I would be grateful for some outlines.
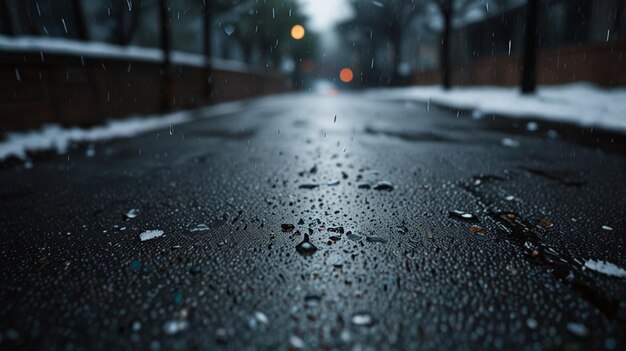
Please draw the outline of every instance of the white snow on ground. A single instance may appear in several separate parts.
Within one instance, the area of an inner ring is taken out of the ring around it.
[[[163,52],[157,48],[150,48],[134,46],[122,46],[99,42],[85,42],[61,38],[20,36],[15,38],[0,35],[0,51],[17,52],[40,52],[44,62],[46,53],[63,54],[108,59],[121,59],[138,60],[154,62],[159,62],[163,60]],[[205,57],[199,54],[176,51],[171,51],[171,61],[178,64],[182,64],[199,67],[203,67],[205,63]],[[247,65],[241,62],[215,58],[211,58],[210,63],[215,68],[232,71],[245,72],[251,71]]]
[[[623,269],[614,264],[607,262],[599,260],[597,261],[593,260],[589,260],[585,262],[585,267],[597,272],[611,276],[622,278],[626,278],[626,270]]]
[[[195,115],[194,111],[181,111],[164,115],[141,117],[133,117],[125,119],[111,120],[104,125],[86,129],[75,127],[65,128],[59,125],[53,124],[44,125],[39,129],[22,132],[7,132],[2,140],[0,137],[0,161],[12,156],[22,159],[27,159],[27,152],[33,152],[49,150],[56,150],[60,155],[66,152],[72,143],[83,142],[93,142],[119,138],[129,138],[147,132],[166,128],[193,120]],[[241,110],[241,102],[230,102],[202,109],[196,114],[205,118],[212,117],[217,115],[235,112]]]
[[[164,231],[160,230],[147,230],[149,231],[145,231],[140,234],[140,239],[141,241],[145,241],[149,240],[162,236],[164,233]]]
[[[626,88],[602,89],[587,83],[575,83],[558,86],[540,86],[536,95],[526,96],[520,94],[518,87],[504,87],[486,86],[453,88],[449,91],[445,91],[438,86],[420,86],[404,88],[378,89],[369,90],[370,96],[388,99],[407,99],[447,106],[453,108],[474,110],[477,114],[496,114],[512,117],[533,118],[571,123],[586,127],[597,127],[614,130],[620,132],[626,132]]]

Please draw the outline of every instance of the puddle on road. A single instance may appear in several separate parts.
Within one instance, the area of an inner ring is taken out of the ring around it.
[[[422,132],[418,131],[410,132],[400,131],[380,130],[369,126],[364,129],[364,134],[375,135],[383,135],[388,137],[397,138],[405,141],[414,142],[452,142],[453,140],[444,137],[433,132]]]
[[[572,186],[581,186],[586,184],[586,182],[580,175],[570,171],[561,171],[547,170],[534,167],[520,166],[520,170],[521,169],[532,174],[536,175],[555,181],[559,182],[565,185]]]

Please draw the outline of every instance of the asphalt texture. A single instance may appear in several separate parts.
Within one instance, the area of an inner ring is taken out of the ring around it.
[[[468,350],[623,349],[626,345],[626,279],[585,268],[587,260],[605,261],[626,268],[626,159],[623,138],[611,140],[611,151],[567,140],[540,124],[530,132],[521,122],[498,120],[406,101],[386,101],[355,93],[335,96],[292,94],[233,103],[222,113],[195,112],[195,121],[128,139],[76,146],[68,154],[39,156],[30,168],[21,163],[5,164],[0,171],[0,282],[0,349],[138,349],[161,350],[230,349]],[[164,234],[142,242],[140,234],[152,229]]]

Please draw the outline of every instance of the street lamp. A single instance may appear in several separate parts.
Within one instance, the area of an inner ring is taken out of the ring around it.
[[[299,24],[297,24],[293,26],[291,30],[291,35],[293,39],[298,40],[302,39],[303,38],[305,34],[305,30],[303,26]]]

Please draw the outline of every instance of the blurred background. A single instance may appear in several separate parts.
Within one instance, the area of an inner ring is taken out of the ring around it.
[[[95,124],[106,118],[155,113],[225,101],[296,90],[333,93],[351,89],[421,85],[463,86],[470,85],[519,86],[524,93],[533,93],[537,84],[554,85],[582,81],[608,88],[626,85],[626,71],[623,67],[626,50],[626,0],[616,0],[229,0],[0,0],[0,110],[3,130],[25,129],[51,122],[73,125]]]

